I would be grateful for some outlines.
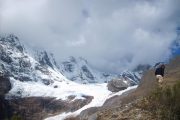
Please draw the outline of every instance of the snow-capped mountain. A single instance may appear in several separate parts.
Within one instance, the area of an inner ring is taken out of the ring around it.
[[[11,34],[3,37],[0,37],[0,62],[1,60],[0,66],[1,70],[7,75],[12,77],[15,79],[22,81],[40,81],[46,85],[51,85],[56,81],[60,80],[61,79],[67,78],[78,83],[84,83],[82,84],[93,83],[106,83],[111,80],[114,79],[119,79],[126,82],[129,86],[136,85],[138,84],[140,79],[142,75],[142,72],[147,69],[143,65],[139,66],[133,71],[123,71],[122,73],[116,74],[111,74],[102,72],[97,70],[93,68],[89,65],[88,61],[81,57],[77,58],[73,57],[74,56],[69,57],[66,61],[64,61],[59,64],[56,61],[53,55],[45,51],[32,51],[26,50],[24,46],[22,45],[21,44],[17,36]],[[58,74],[60,77],[56,75],[53,74],[53,72]]]
[[[53,82],[65,77],[71,80],[76,82],[85,84],[90,83],[102,83],[110,81],[112,79],[121,79],[129,84],[129,86],[138,84],[141,77],[142,69],[139,69],[134,72],[130,71],[123,71],[122,73],[118,74],[112,74],[101,72],[95,69],[93,69],[85,59],[81,57],[77,58],[70,56],[67,61],[62,62],[58,65],[53,55],[45,51],[27,51],[16,36],[11,34],[11,35],[6,36],[0,38],[0,59],[1,63],[0,64],[1,68],[4,72],[5,73],[21,81],[40,81],[46,85],[53,84]],[[52,75],[52,71],[62,75],[60,77]]]
[[[48,66],[55,70],[59,69],[59,68],[58,64],[57,64],[53,54],[51,52],[50,54],[45,51],[40,51],[42,52],[37,51],[33,54],[34,56],[34,57],[40,64],[44,66]]]
[[[76,82],[81,83],[102,83],[108,81],[108,80],[113,78],[113,76],[108,74],[105,75],[94,69],[91,68],[87,61],[83,58],[82,57],[76,58],[72,56],[68,58],[68,60],[61,63],[60,67],[62,74],[63,74],[69,79]]]
[[[142,67],[139,67],[132,72],[133,71],[124,71],[118,74],[113,74],[101,72],[95,69],[89,65],[88,61],[82,57],[76,58],[72,56],[68,58],[69,59],[61,63],[60,67],[61,73],[69,79],[76,82],[85,84],[90,83],[105,83],[113,79],[120,79],[125,81],[131,85],[135,85],[138,84],[142,74],[142,72],[146,69]]]
[[[58,70],[57,68],[58,68],[52,56],[52,54],[50,58],[46,52],[41,52],[34,56],[29,54],[26,50],[20,43],[18,37],[17,37],[13,35],[7,35],[9,36],[1,37],[0,40],[0,69],[5,75],[10,77],[16,80],[23,82],[29,82],[27,81],[35,82],[39,82],[45,85],[53,85],[55,81],[62,81],[66,79]]]

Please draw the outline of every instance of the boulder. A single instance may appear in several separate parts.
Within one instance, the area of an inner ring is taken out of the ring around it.
[[[109,91],[113,92],[117,92],[125,89],[128,87],[128,84],[121,79],[111,79],[113,80],[109,81],[107,86]]]

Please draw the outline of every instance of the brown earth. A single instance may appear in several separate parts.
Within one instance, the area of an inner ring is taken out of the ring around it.
[[[87,96],[86,95],[86,99],[77,99],[73,101],[69,100],[65,101],[61,100],[56,100],[55,98],[43,97],[32,97],[24,98],[14,99],[10,101],[9,100],[9,104],[13,109],[14,113],[20,115],[23,119],[24,120],[41,120],[47,117],[56,115],[61,113],[64,112],[76,111],[78,109],[91,102],[92,98],[93,97]]]
[[[94,97],[89,96],[85,96],[85,99],[81,99],[62,101],[64,100],[56,100],[55,98],[43,97],[35,97],[19,98],[10,100],[6,100],[0,99],[0,102],[1,100],[0,106],[4,106],[2,108],[3,111],[7,111],[9,113],[6,113],[11,115],[7,116],[10,118],[15,115],[18,116],[23,120],[42,120],[45,118],[59,114],[63,112],[71,112],[75,111],[79,109],[85,105],[89,103],[90,103],[93,98]],[[10,110],[12,111],[9,111]]]

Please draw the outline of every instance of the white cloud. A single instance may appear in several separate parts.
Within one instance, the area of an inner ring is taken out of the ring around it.
[[[80,36],[80,38],[78,40],[74,41],[68,41],[66,42],[67,46],[72,47],[79,47],[85,44],[86,44],[86,40],[85,40],[84,36]]]
[[[55,54],[59,61],[68,56],[82,56],[88,59],[88,61],[98,68],[106,71],[117,72],[123,69],[132,68],[138,64],[143,64],[147,63],[152,64],[158,61],[166,59],[170,54],[170,47],[176,36],[175,28],[176,29],[180,22],[179,14],[180,10],[179,6],[180,2],[179,0],[164,0],[163,2],[160,0],[116,0],[76,0],[78,1],[70,0],[16,0],[1,0],[2,4],[1,9],[1,14],[2,14],[0,27],[1,32],[17,34],[26,43],[34,47],[44,48],[50,50]]]

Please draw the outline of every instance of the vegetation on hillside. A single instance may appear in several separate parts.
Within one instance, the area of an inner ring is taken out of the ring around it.
[[[143,108],[142,109],[150,111],[154,116],[157,120],[180,120],[180,81],[178,81],[172,86],[166,86],[162,88],[161,87],[157,87],[148,97],[142,98],[144,99],[140,102],[139,107]]]

